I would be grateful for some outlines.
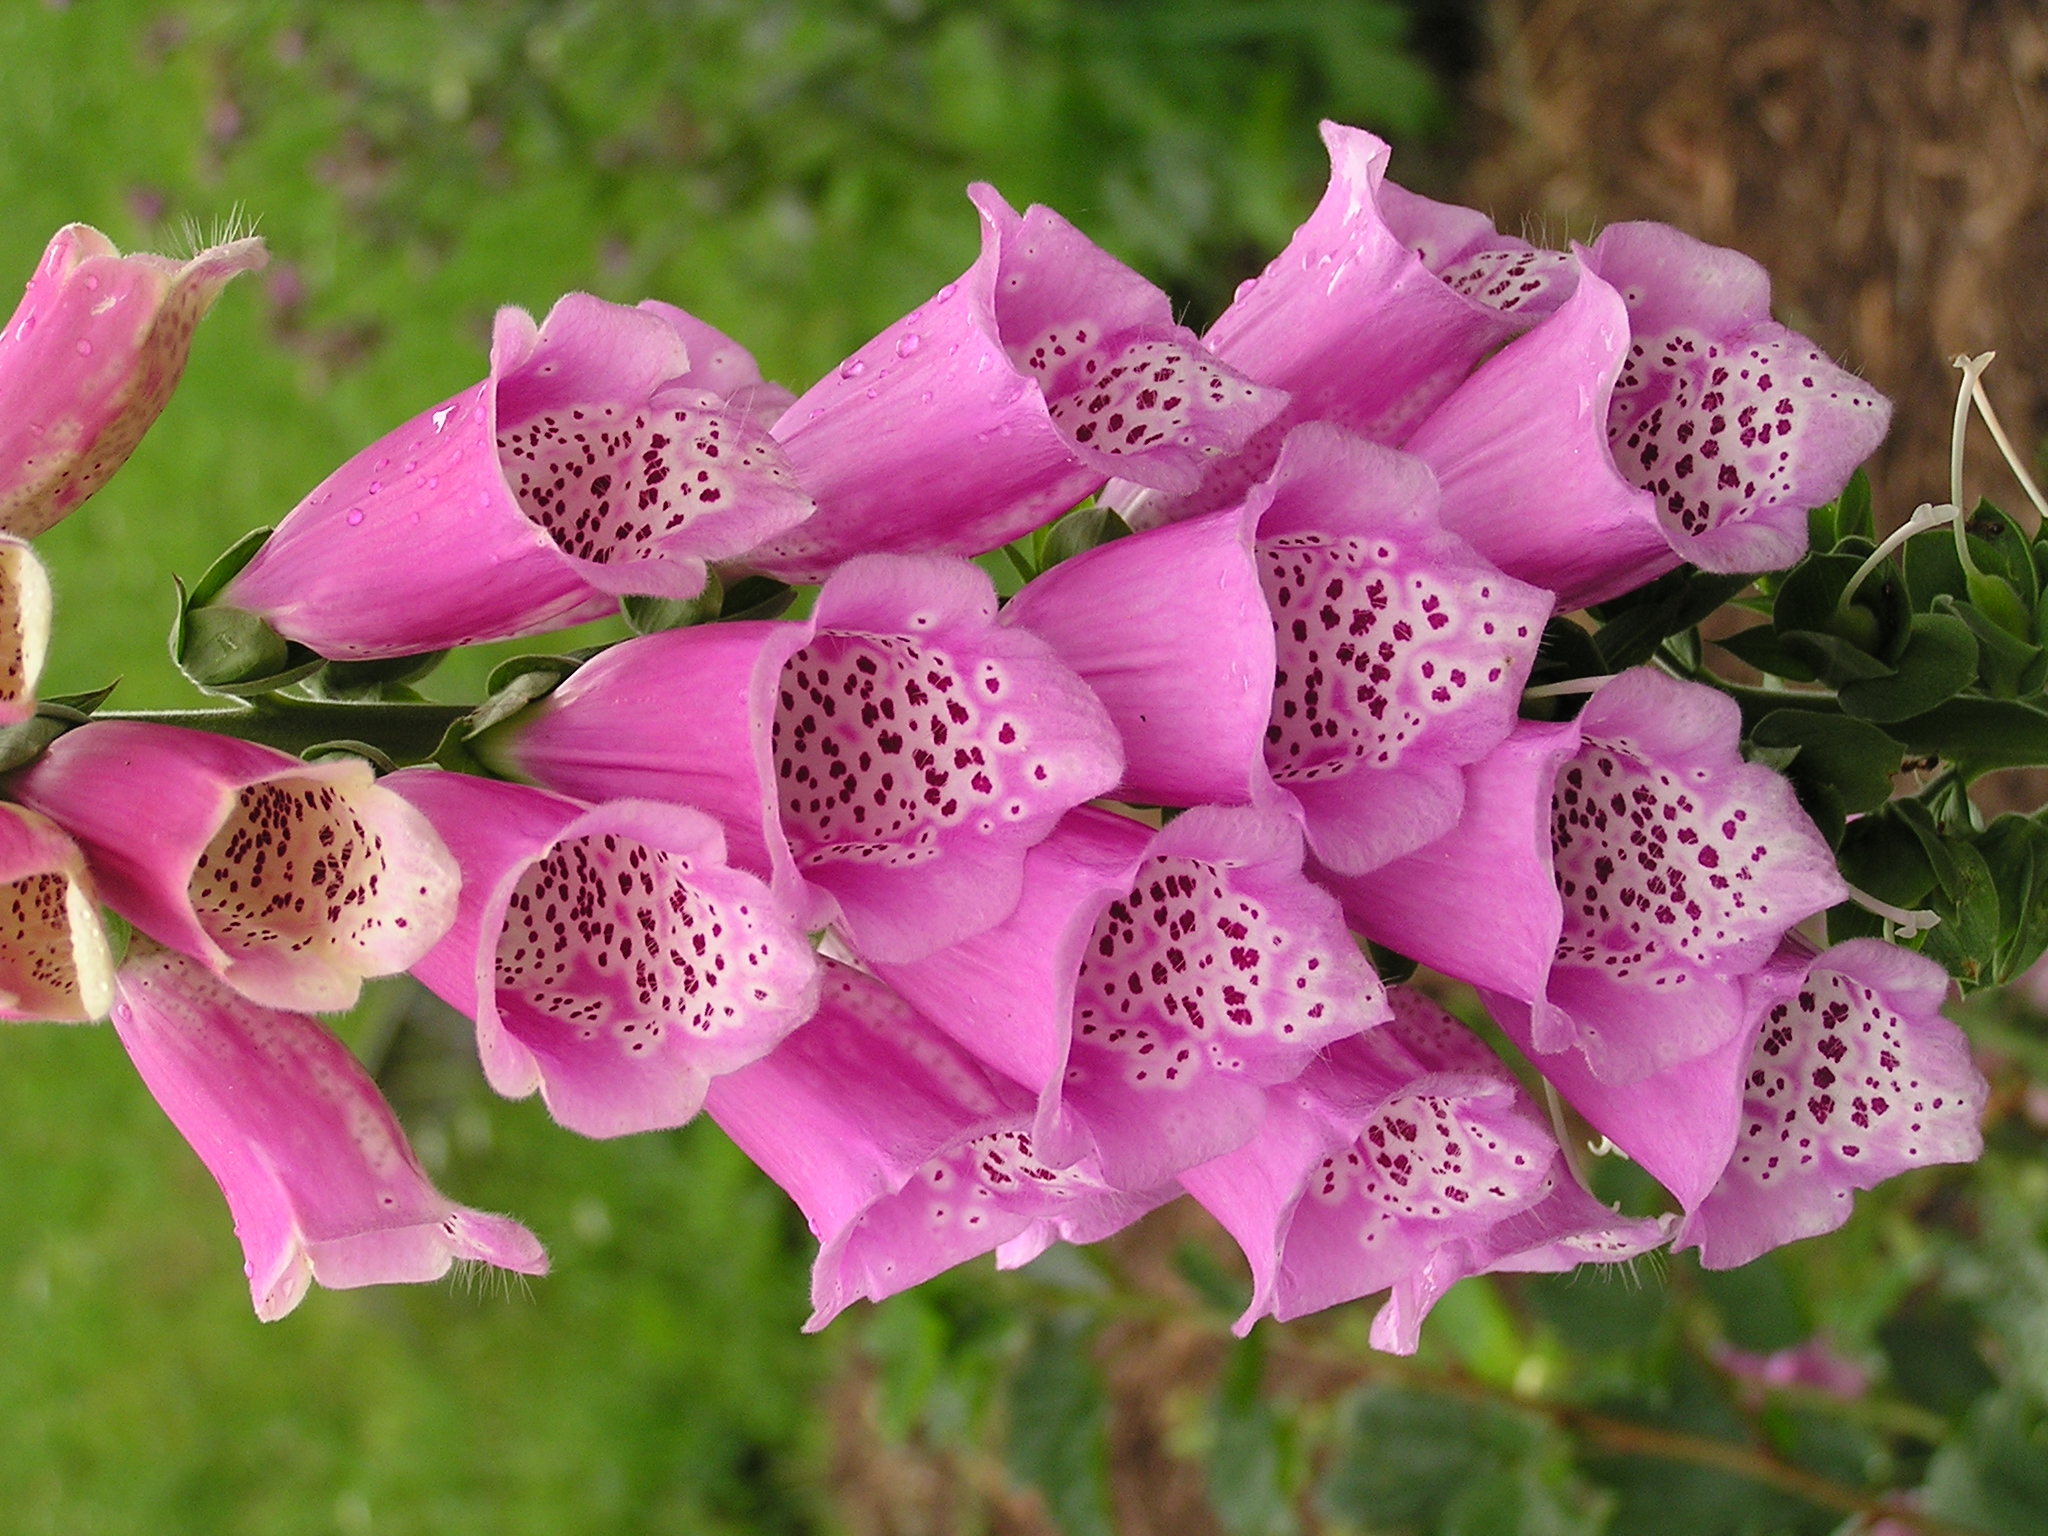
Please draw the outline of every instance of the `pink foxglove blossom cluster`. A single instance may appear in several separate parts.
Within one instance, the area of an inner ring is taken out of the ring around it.
[[[1527,707],[1548,627],[1675,571],[1777,571],[1805,552],[1808,507],[1834,498],[1886,430],[1888,403],[1772,318],[1760,268],[1660,225],[1616,225],[1589,247],[1546,252],[1386,181],[1384,143],[1332,124],[1330,190],[1291,242],[1203,336],[1177,325],[1167,296],[1052,212],[973,188],[983,242],[973,266],[798,397],[766,381],[742,346],[673,306],[565,296],[544,319],[500,311],[484,379],[365,447],[194,594],[181,634],[257,638],[274,675],[231,676],[238,638],[194,678],[257,701],[171,723],[34,705],[51,598],[25,542],[0,549],[12,648],[0,704],[40,733],[3,783],[0,1002],[7,1018],[112,1019],[147,1085],[223,1186],[266,1319],[323,1285],[431,1278],[459,1257],[540,1272],[532,1234],[438,1194],[367,1075],[312,1015],[349,1008],[365,978],[406,972],[474,1020],[483,1075],[589,1137],[674,1128],[704,1110],[798,1203],[818,1240],[812,1326],[985,1253],[1016,1267],[1056,1242],[1093,1243],[1186,1194],[1242,1245],[1254,1286],[1240,1329],[1384,1292],[1373,1342],[1411,1352],[1432,1303],[1463,1276],[1626,1261],[1674,1239],[1725,1266],[1846,1221],[1853,1192],[1911,1167],[1975,1157],[1985,1088],[1943,1006],[1943,967],[1880,938],[1819,947],[1810,921],[1853,895],[1788,777],[1745,754],[1742,710],[1714,681],[1647,664],[1584,680],[1575,716]],[[162,404],[205,303],[261,250],[243,241],[175,267],[62,232],[0,345],[0,525],[31,536],[91,494]],[[364,700],[303,682],[322,663],[364,666],[579,624],[626,602],[675,621],[512,682],[432,746],[373,750],[403,699]],[[1666,1215],[1625,1216],[1590,1194],[1567,1107],[1670,1192]],[[817,584],[802,618],[720,608],[742,585]],[[1493,1016],[1509,1054],[1440,1006],[1452,983]],[[1385,985],[1370,946],[1422,963],[1443,985]],[[976,559],[1009,546],[1030,578],[1007,599]],[[112,326],[85,291],[98,282],[134,311]]]

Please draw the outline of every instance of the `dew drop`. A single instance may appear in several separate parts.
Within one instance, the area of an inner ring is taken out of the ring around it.
[[[90,356],[94,350],[92,344],[89,340],[81,339],[77,343],[77,350],[80,356]]]
[[[843,365],[840,371],[840,376],[844,379],[852,379],[858,377],[866,371],[866,365],[860,358],[854,358]]]
[[[917,333],[913,332],[907,334],[899,340],[896,349],[897,357],[906,359],[917,351],[921,343],[921,339]]]
[[[349,526],[358,526],[364,521],[364,514],[360,508],[350,510],[346,519]]]
[[[944,302],[950,299],[956,291],[957,285],[953,283],[948,283],[939,290],[936,296],[935,302]]]

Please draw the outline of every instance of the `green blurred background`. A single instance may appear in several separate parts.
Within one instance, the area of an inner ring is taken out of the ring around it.
[[[339,1025],[390,1094],[430,1169],[456,1198],[527,1219],[555,1255],[548,1279],[314,1294],[280,1325],[254,1322],[225,1205],[102,1029],[0,1032],[0,1531],[34,1533],[1045,1531],[1285,1536],[1300,1529],[1475,1536],[1817,1536],[1879,1529],[1854,1504],[1902,1488],[1960,1527],[2017,1535],[2048,1530],[2047,1051],[2029,1006],[1992,999],[1968,1021],[1997,1087],[1986,1163],[1895,1182],[1839,1234],[1718,1278],[1681,1259],[1599,1276],[1468,1281],[1443,1303],[1412,1368],[1374,1360],[1361,1346],[1370,1306],[1228,1342],[1241,1268],[1213,1229],[1179,1207],[1086,1259],[1058,1250],[1017,1277],[977,1267],[803,1337],[809,1239],[796,1212],[708,1125],[612,1143],[583,1142],[482,1087],[463,1021],[391,984]],[[479,375],[494,306],[544,308],[566,289],[679,302],[752,346],[768,374],[800,388],[969,264],[978,235],[963,185],[989,178],[1015,203],[1048,201],[1164,286],[1199,327],[1312,206],[1325,172],[1314,121],[1329,114],[1394,136],[1398,177],[1444,196],[1455,191],[1461,127],[1453,72],[1471,54],[1480,6],[1345,0],[1137,0],[296,3],[286,0],[14,2],[0,13],[0,268],[26,276],[53,228],[85,219],[127,248],[184,249],[239,218],[269,238],[273,267],[232,287],[200,333],[185,384],[124,473],[41,544],[60,596],[49,692],[123,680],[128,708],[191,702],[164,655],[172,572],[192,578],[241,531],[276,519],[349,452]],[[1819,1336],[1871,1378],[1848,1395],[1745,1386],[1728,1350],[1768,1353]],[[444,697],[473,697],[487,659],[458,656],[429,685]],[[1604,1194],[1648,1204],[1626,1166],[1600,1163]]]

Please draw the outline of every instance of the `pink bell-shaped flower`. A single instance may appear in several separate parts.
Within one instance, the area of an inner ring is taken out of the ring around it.
[[[246,237],[209,248],[184,261],[147,253],[122,257],[103,233],[75,223],[54,235],[14,314],[0,333],[0,531],[30,538],[53,526],[98,490],[121,467],[168,402],[185,369],[194,330],[228,282],[268,260],[262,240]]]
[[[376,1085],[343,1045],[308,1016],[265,1008],[228,988],[194,962],[138,936],[118,976],[113,1025],[147,1087],[219,1183],[234,1219],[257,1316],[271,1322],[294,1310],[313,1281],[334,1289],[438,1279],[458,1260],[486,1263],[522,1274],[545,1274],[547,1257],[532,1233],[515,1221],[457,1205],[433,1188]]]
[[[433,946],[454,919],[460,875],[428,820],[375,780],[368,764],[354,758],[310,764],[254,742],[142,722],[89,722],[61,736],[9,785],[14,798],[58,824],[84,850],[99,897],[143,933],[198,960],[256,1003],[299,1011],[338,1011],[353,1006],[364,978],[407,970]]]
[[[427,768],[402,770],[383,783],[423,813],[446,842],[464,874],[460,905],[449,933],[412,970],[432,990],[476,1021],[480,1058],[492,1087],[512,1098],[540,1090],[557,1121],[586,1135],[609,1136],[678,1126],[696,1114],[710,1079],[762,1056],[814,1010],[818,966],[805,936],[759,878],[726,866],[723,835],[712,818],[681,806],[628,799],[590,806],[536,789]]]
[[[22,806],[0,803],[0,1020],[82,1022],[106,1017],[113,999],[113,962],[83,855],[77,845],[49,820]]]

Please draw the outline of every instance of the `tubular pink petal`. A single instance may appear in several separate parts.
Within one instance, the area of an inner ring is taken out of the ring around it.
[[[1379,188],[1379,209],[1390,230],[1449,288],[1490,309],[1532,320],[1548,315],[1564,302],[1576,286],[1580,266],[1572,253],[1535,248],[1526,241],[1497,232],[1491,218],[1476,210],[1435,201],[1384,181]]]
[[[1263,738],[1272,706],[1273,628],[1251,553],[1253,518],[1247,509],[1231,509],[1116,540],[1067,560],[1027,585],[1003,610],[1002,622],[1038,635],[1091,688],[1107,710],[1124,745],[1125,773],[1115,793],[1134,803],[1168,805],[1271,803],[1276,799],[1265,768]]]
[[[1548,814],[1557,770],[1579,747],[1577,726],[1521,722],[1489,756],[1464,769],[1463,812],[1454,830],[1422,849],[1359,877],[1318,876],[1339,898],[1352,925],[1367,936],[1440,972],[1531,1002],[1543,999],[1563,919],[1548,844]]]
[[[1443,282],[1389,224],[1419,199],[1386,204],[1388,145],[1369,133],[1325,121],[1321,131],[1331,159],[1331,180],[1316,210],[1260,275],[1247,281],[1203,340],[1221,359],[1250,378],[1291,393],[1288,408],[1238,454],[1216,466],[1197,493],[1148,494],[1135,484],[1119,482],[1107,497],[1138,526],[1149,526],[1233,504],[1271,468],[1289,428],[1303,421],[1330,421],[1378,442],[1397,445],[1464,379],[1478,361],[1525,325],[1524,317],[1489,306]]]
[[[1622,674],[1595,694],[1578,719],[1583,745],[1558,774],[1550,837],[1565,919],[1549,998],[1571,1016],[1594,1074],[1624,1084],[1716,1047],[1743,1028],[1743,1003],[1732,981],[1766,964],[1789,928],[1848,896],[1831,852],[1780,775],[1742,760],[1740,711],[1726,694],[1644,667]]]
[[[712,818],[681,806],[622,799],[591,807],[540,790],[425,768],[393,774],[386,784],[423,812],[444,836],[465,873],[457,920],[441,943],[414,968],[416,975],[452,1005],[474,1015],[485,1073],[498,1091],[518,1098],[538,1087],[557,1121],[584,1135],[611,1136],[678,1126],[696,1114],[710,1080],[760,1058],[813,1011],[817,997],[817,963],[807,941],[759,879],[725,866],[723,835]]]
[[[1528,1003],[1482,988],[1481,996],[1494,1020],[1588,1122],[1659,1181],[1687,1209],[1697,1205],[1725,1166],[1734,1145],[1740,1108],[1740,1078],[1751,1040],[1747,1031],[1732,1036],[1709,1051],[1622,1086],[1603,1081],[1593,1073],[1582,1053],[1568,1049],[1543,1053],[1530,1027]]]
[[[689,356],[689,369],[676,382],[720,395],[763,429],[768,429],[796,396],[781,385],[765,382],[751,353],[724,333],[676,306],[652,299],[642,301],[638,308],[661,317],[681,339]]]
[[[120,256],[108,238],[88,226],[73,223],[54,235],[14,314],[0,333],[0,531],[30,538],[54,525],[99,489],[120,468],[168,402],[185,368],[194,329],[233,276],[262,266],[268,258],[261,239],[241,239],[212,247],[183,262],[156,255]]]
[[[453,922],[460,876],[439,837],[417,811],[374,781],[368,764],[354,760],[308,764],[266,747],[208,733],[135,722],[95,722],[68,732],[11,782],[15,799],[49,817],[83,848],[102,899],[142,932],[199,960],[239,991],[265,1006],[333,1012],[353,1005],[364,978],[405,970],[429,950]]]
[[[0,1020],[82,1022],[105,1017],[113,1002],[113,961],[81,850],[69,837],[46,818],[24,807],[0,803]]]
[[[220,602],[261,615],[280,633],[325,655],[358,659],[407,654],[562,628],[610,612],[623,592],[687,599],[704,589],[706,560],[728,558],[807,517],[810,509],[782,452],[740,406],[689,382],[690,358],[677,327],[663,315],[571,293],[537,327],[523,310],[499,311],[488,379],[413,419],[349,460],[300,503],[222,594]]]
[[[1570,610],[1613,597],[1675,567],[1680,561],[1659,529],[1651,496],[1622,477],[1608,448],[1609,403],[1630,346],[1628,316],[1620,295],[1589,270],[1556,313],[1480,367],[1403,444],[1431,465],[1442,484],[1442,521],[1507,574],[1556,593],[1560,610]]]
[[[1285,395],[1241,377],[1173,321],[1168,296],[1101,251],[1058,215],[1037,206],[1018,216],[990,187],[970,191],[981,216],[981,256],[962,278],[856,352],[779,417],[775,431],[820,510],[808,523],[756,550],[751,563],[786,580],[817,580],[861,552],[976,554],[999,547],[1069,508],[1114,473],[1181,491],[1195,486],[1203,466],[1235,451],[1283,407]]]
[[[437,1279],[460,1258],[529,1274],[546,1273],[547,1257],[530,1232],[516,1223],[458,1206],[433,1189],[374,1083],[344,1047],[309,1017],[263,1008],[236,994],[183,957],[138,938],[119,975],[114,1026],[147,1087],[221,1186],[241,1238],[257,1316],[270,1322],[293,1310],[313,1280],[332,1288]]]
[[[707,1110],[736,1143],[797,1201],[821,1246],[813,1275],[813,1332],[858,1298],[883,1299],[953,1265],[1019,1238],[1048,1240],[1063,1230],[1104,1236],[1150,1206],[1110,1191],[1086,1170],[1054,1170],[1034,1159],[1028,1129],[1032,1096],[998,1074],[991,1073],[877,979],[828,960],[819,1012],[767,1057],[712,1084]]]
[[[1796,562],[1807,548],[1806,508],[1831,500],[1884,439],[1891,403],[1869,385],[1836,366],[1808,339],[1771,320],[1769,275],[1741,253],[1705,244],[1667,225],[1637,222],[1609,226],[1586,256],[1587,267],[1616,288],[1627,305],[1634,338],[1609,411],[1608,430],[1616,462],[1630,482],[1652,493],[1661,525],[1679,556],[1708,570],[1734,572],[1781,569]]]
[[[1451,830],[1463,796],[1458,768],[1482,758],[1509,734],[1551,605],[1551,595],[1505,576],[1437,523],[1437,482],[1423,462],[1319,423],[1291,432],[1273,474],[1247,500],[1257,515],[1257,559],[1276,634],[1277,664],[1265,758],[1274,782],[1299,800],[1311,849],[1322,865],[1357,874],[1413,851]]]
[[[880,967],[885,977],[951,1035],[1039,1095],[1034,1135],[1040,1156],[1057,1167],[1094,1154],[1103,1177],[1117,1189],[1146,1191],[1246,1140],[1264,1111],[1259,1088],[1294,1077],[1319,1048],[1385,1018],[1383,993],[1329,897],[1300,877],[1300,832],[1276,813],[1207,807],[1190,811],[1159,832],[1095,810],[1075,810],[1026,860],[1024,897],[1004,924],[913,964]]]
[[[720,822],[732,864],[766,879],[809,927],[823,926],[829,911],[802,911],[806,897],[783,834],[774,787],[771,728],[783,666],[812,638],[809,623],[732,622],[673,630],[622,642],[583,665],[546,699],[474,744],[493,768],[585,802],[638,797],[692,806]]]
[[[1853,940],[1813,957],[1789,944],[1784,961],[1754,989],[1760,1027],[1743,1064],[1740,1129],[1727,1167],[1682,1227],[1675,1246],[1699,1248],[1703,1266],[1718,1269],[1739,1266],[1784,1243],[1834,1230],[1850,1216],[1853,1194],[1913,1167],[1973,1161],[1983,1150],[1978,1122],[1989,1093],[1961,1031],[1939,1015],[1949,989],[1947,974],[1932,961],[1877,940]]]
[[[47,572],[27,542],[0,533],[0,725],[19,723],[35,713],[36,691],[48,649],[53,598]]]
[[[1269,1090],[1268,1120],[1251,1144],[1181,1176],[1183,1185],[1237,1237],[1252,1262],[1256,1294],[1235,1329],[1244,1334],[1261,1314],[1287,1320],[1387,1288],[1409,1286],[1424,1312],[1434,1297],[1411,1289],[1436,1268],[1484,1266],[1493,1232],[1551,1196],[1566,1179],[1562,1159],[1539,1113],[1492,1054],[1422,995],[1398,987],[1389,995],[1394,1017],[1381,1028],[1333,1044],[1295,1083]]]
[[[1124,768],[1115,728],[1089,688],[1035,635],[997,625],[995,592],[987,576],[968,562],[932,556],[863,556],[844,564],[818,595],[812,639],[783,666],[772,727],[775,783],[782,825],[802,876],[835,899],[851,943],[871,961],[907,961],[994,925],[1016,905],[1025,850],[1045,837],[1065,811],[1114,787]]]

